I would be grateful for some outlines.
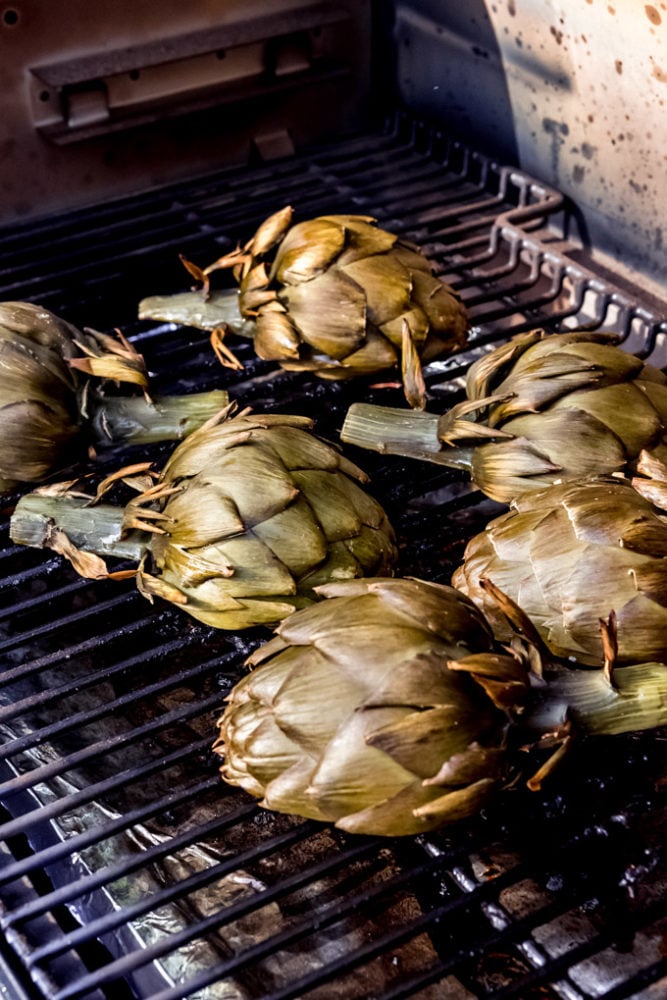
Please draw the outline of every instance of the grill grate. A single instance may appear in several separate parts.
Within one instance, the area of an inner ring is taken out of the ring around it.
[[[534,796],[520,789],[461,829],[403,841],[348,837],[317,824],[265,813],[248,797],[221,784],[210,748],[215,718],[248,653],[267,637],[262,629],[236,635],[218,634],[163,606],[151,606],[128,584],[82,582],[59,558],[11,545],[5,522],[0,551],[0,924],[28,995],[63,1000],[135,997],[165,1000],[379,998],[618,1000],[655,1000],[664,989],[667,900],[664,855],[664,767],[654,735],[588,743],[547,793]],[[348,404],[358,397],[400,406],[400,390],[391,386],[324,383],[256,360],[247,344],[234,345],[245,371],[221,374],[201,333],[135,320],[138,298],[185,287],[177,253],[205,262],[244,239],[281,202],[293,201],[300,214],[360,211],[419,244],[467,303],[475,326],[465,352],[428,366],[425,379],[434,406],[458,399],[467,365],[504,337],[541,324],[557,329],[584,324],[617,332],[631,349],[663,364],[667,324],[647,307],[563,255],[563,242],[545,239],[544,220],[563,208],[560,196],[518,171],[499,166],[425,125],[400,115],[386,132],[354,138],[268,167],[236,170],[3,232],[0,262],[2,298],[35,299],[73,322],[105,329],[118,323],[145,354],[162,393],[226,386],[245,405],[312,415],[322,436],[336,438]],[[373,487],[399,531],[402,573],[447,582],[469,536],[502,508],[475,495],[460,475],[449,470],[365,453],[351,456],[371,473]],[[169,449],[157,445],[149,453],[159,464]]]

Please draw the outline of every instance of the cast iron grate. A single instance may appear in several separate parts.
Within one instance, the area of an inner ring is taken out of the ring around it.
[[[535,797],[520,789],[460,830],[404,841],[346,837],[322,825],[264,813],[247,796],[221,785],[210,749],[214,720],[248,653],[267,636],[261,629],[238,635],[218,634],[163,606],[150,606],[129,584],[83,582],[56,557],[12,546],[4,523],[0,553],[0,839],[0,923],[27,991],[56,999],[138,997],[152,1000],[278,998],[471,998],[656,999],[664,991],[667,900],[664,855],[664,767],[655,736],[588,743],[547,793]],[[337,385],[275,371],[240,343],[244,372],[222,374],[200,332],[135,321],[139,297],[185,288],[178,252],[204,262],[233,245],[282,202],[293,201],[300,215],[336,211],[369,213],[421,245],[470,307],[474,325],[470,345],[458,356],[429,366],[426,378],[433,407],[458,398],[466,366],[500,339],[538,324],[557,329],[583,323],[619,332],[629,347],[664,364],[664,320],[531,234],[563,200],[521,172],[503,168],[405,116],[390,129],[252,170],[238,170],[4,232],[0,257],[2,298],[36,299],[74,322],[106,329],[118,324],[144,351],[161,391],[206,389],[225,383],[239,403],[312,415],[321,434],[335,440],[350,401],[361,396],[399,405],[400,391],[390,385]],[[371,472],[373,487],[398,528],[402,573],[447,582],[469,536],[501,508],[474,495],[460,476],[448,470],[364,453],[352,456]],[[159,464],[166,450],[156,446],[149,454]]]

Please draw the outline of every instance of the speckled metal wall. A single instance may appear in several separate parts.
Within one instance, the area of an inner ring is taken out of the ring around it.
[[[634,0],[473,0],[458,4],[446,0],[408,0],[395,8],[399,90],[407,104],[430,112],[464,133],[469,141],[512,161],[568,194],[582,212],[583,233],[603,263],[605,252],[622,262],[631,277],[655,282],[657,291],[667,291],[667,211],[667,2]]]

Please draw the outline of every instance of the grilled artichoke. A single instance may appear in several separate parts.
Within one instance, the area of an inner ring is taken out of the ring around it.
[[[218,628],[235,629],[276,622],[313,599],[313,588],[327,581],[390,573],[396,554],[393,531],[382,508],[357,484],[368,477],[336,450],[308,432],[312,422],[302,416],[221,414],[179,445],[163,469],[159,483],[122,509],[105,503],[93,507],[84,499],[29,494],[20,501],[10,524],[15,542],[55,548],[69,557],[82,575],[107,576],[102,560],[86,561],[85,552],[120,555],[141,561],[136,583],[147,597],[157,595],[175,603],[202,622]],[[146,572],[142,563],[151,554],[155,573]]]
[[[263,807],[331,822],[350,832],[395,835],[418,833],[475,813],[503,777],[506,710],[522,703],[528,691],[527,673],[515,660],[490,656],[491,632],[471,601],[451,588],[418,580],[368,579],[324,586],[318,592],[327,599],[292,616],[279,626],[276,637],[252,655],[246,665],[258,668],[235,685],[219,723],[220,735],[214,749],[225,759],[220,772],[225,780],[261,798]]]
[[[527,617],[490,583],[489,587],[515,628],[511,648],[495,653],[484,616],[456,589],[417,580],[365,580],[323,586],[318,593],[327,599],[284,620],[273,639],[247,659],[247,666],[258,668],[235,685],[218,722],[219,735],[213,749],[223,758],[222,778],[256,796],[266,808],[331,822],[349,832],[395,836],[418,833],[476,814],[492,792],[517,777],[520,769],[510,745],[545,745],[556,752],[530,776],[526,784],[535,791],[573,743],[573,734],[609,735],[667,725],[667,670],[663,663],[643,663],[615,670],[616,632],[613,616],[604,624],[604,664],[597,670],[572,670],[541,656],[541,645]]]
[[[253,344],[259,357],[277,361],[287,370],[311,370],[327,380],[377,373],[400,364],[408,400],[414,406],[424,406],[420,358],[427,360],[462,347],[468,326],[467,313],[454,291],[433,275],[427,259],[414,247],[376,225],[373,217],[344,215],[322,216],[292,225],[293,211],[289,206],[265,220],[243,250],[229,254],[203,270],[186,261],[190,273],[203,282],[208,293],[209,274],[218,267],[233,267],[241,289],[238,301],[240,317],[257,321]],[[183,295],[175,299],[176,314],[167,310],[168,300],[145,300],[140,306],[141,317],[182,318]],[[216,307],[226,324],[230,319],[224,296],[217,296]],[[204,319],[204,325],[210,328],[210,319]]]
[[[629,481],[610,478],[566,483],[528,494],[513,502],[511,511],[490,522],[467,546],[463,562],[451,580],[483,610],[499,638],[505,641],[510,637],[506,621],[482,584],[487,577],[519,604],[537,628],[550,651],[556,656],[573,658],[585,664],[599,664],[603,652],[597,623],[614,609],[619,625],[618,663],[625,664],[640,661],[667,660],[667,516],[635,490]]]
[[[83,450],[87,441],[143,441],[181,438],[201,424],[224,405],[227,394],[220,392],[197,394],[178,400],[167,398],[150,403],[142,397],[104,397],[87,390],[88,383],[76,370],[109,378],[130,381],[144,389],[148,384],[139,359],[126,344],[119,344],[104,335],[85,334],[42,307],[22,302],[2,302],[0,306],[0,490],[10,489],[22,482],[40,482]],[[82,350],[88,357],[80,357]]]
[[[667,420],[667,377],[660,371],[610,343],[605,335],[583,332],[547,335],[535,330],[500,347],[471,366],[466,380],[467,399],[442,416],[360,404],[350,407],[341,436],[349,443],[386,452],[420,458],[466,470],[476,485],[491,498],[504,502],[561,481],[631,469],[643,448],[664,461]]]

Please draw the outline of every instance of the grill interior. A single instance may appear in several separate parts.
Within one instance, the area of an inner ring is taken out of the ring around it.
[[[474,821],[425,837],[390,840],[345,836],[325,826],[264,812],[247,796],[222,784],[210,748],[225,693],[241,674],[244,657],[269,635],[262,629],[236,634],[216,633],[164,604],[149,605],[130,583],[84,582],[57,556],[11,545],[5,517],[0,556],[0,804],[0,921],[8,946],[6,958],[27,997],[184,999],[383,998],[654,999],[665,994],[667,905],[665,857],[665,774],[661,733],[585,742],[542,794],[515,788]],[[667,323],[651,308],[567,256],[561,196],[517,170],[499,166],[425,124],[400,114],[385,130],[319,148],[272,165],[234,170],[61,217],[4,230],[0,248],[2,298],[37,301],[77,324],[108,330],[118,325],[145,355],[159,393],[225,387],[244,406],[311,415],[320,435],[336,441],[348,404],[359,398],[401,406],[400,388],[374,381],[335,384],[281,371],[253,357],[248,343],[233,345],[246,367],[239,373],[221,372],[202,332],[135,320],[139,298],[186,288],[178,253],[204,264],[247,237],[265,216],[289,201],[301,217],[322,212],[361,212],[420,245],[469,306],[474,328],[466,350],[425,370],[431,408],[444,408],[459,398],[467,365],[509,335],[540,325],[556,330],[584,324],[618,333],[630,349],[664,366]],[[503,508],[478,496],[456,471],[350,449],[351,456],[372,475],[372,491],[383,504],[400,535],[400,573],[448,583],[468,538]],[[147,453],[159,466],[170,447],[154,445]],[[100,470],[119,464],[111,452],[101,457]]]

